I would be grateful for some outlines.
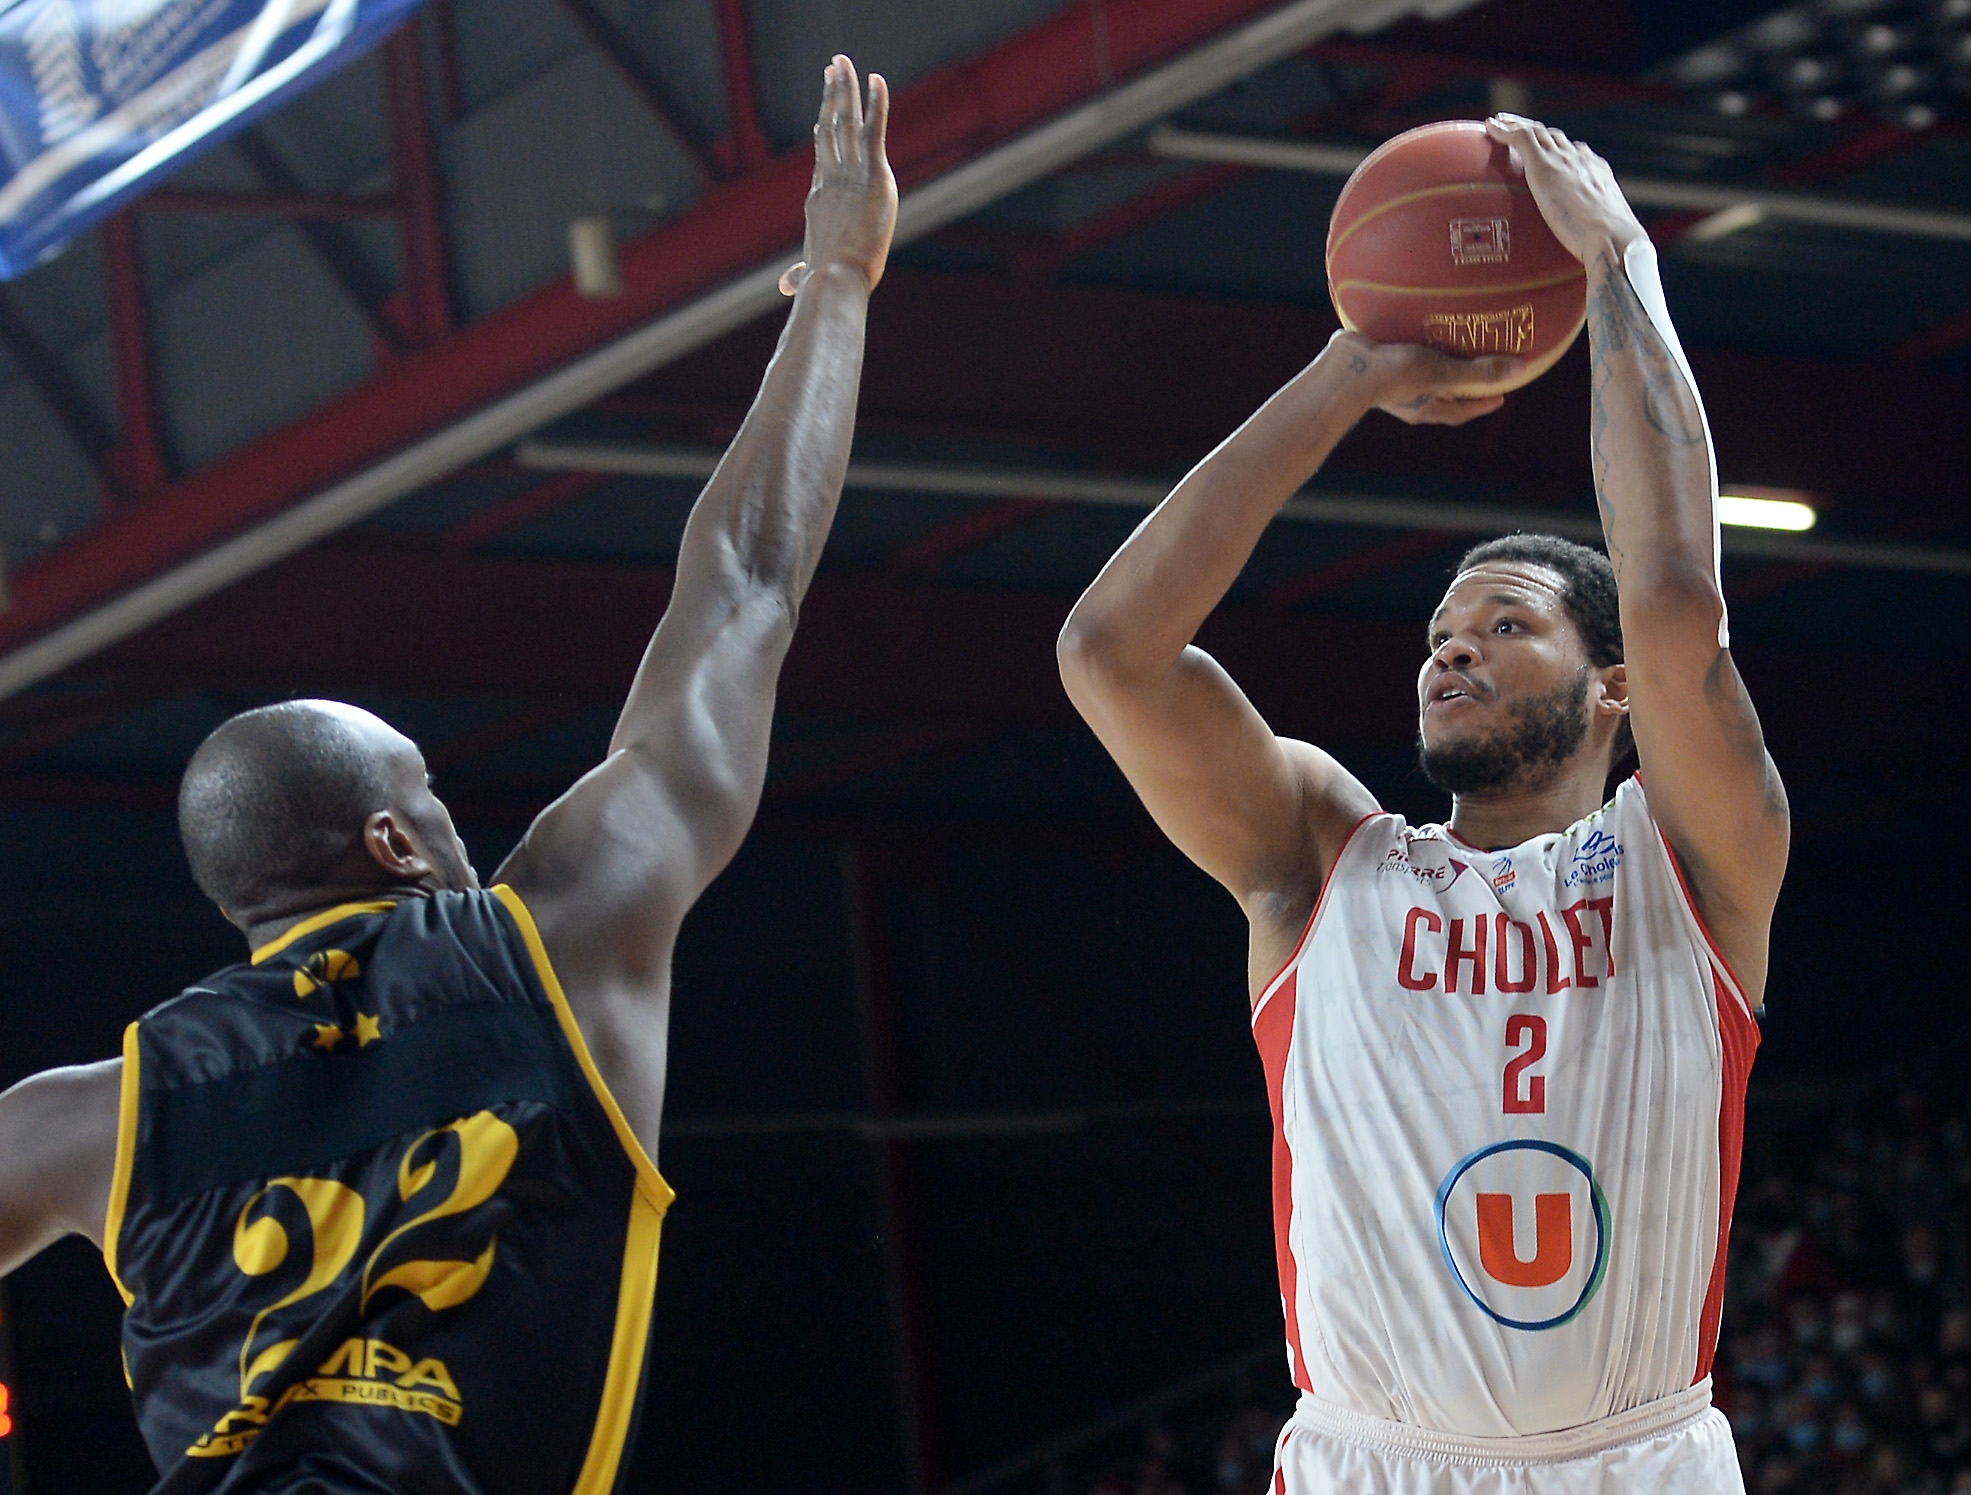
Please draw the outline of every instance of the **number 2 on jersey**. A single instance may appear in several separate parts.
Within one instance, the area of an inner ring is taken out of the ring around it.
[[[1546,1084],[1544,1076],[1526,1072],[1544,1057],[1547,1050],[1547,1024],[1545,1018],[1532,1014],[1514,1014],[1507,1019],[1504,1041],[1508,1050],[1524,1049],[1506,1063],[1503,1075],[1503,1107],[1505,1114],[1544,1114],[1546,1109]]]

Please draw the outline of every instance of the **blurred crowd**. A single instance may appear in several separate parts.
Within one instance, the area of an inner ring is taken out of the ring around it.
[[[1971,1130],[1962,1111],[1945,1111],[1921,1095],[1909,1095],[1835,1116],[1754,1117],[1734,1229],[1716,1392],[1736,1434],[1749,1495],[1971,1495],[1971,1217]]]
[[[1764,1107],[1750,1119],[1714,1389],[1737,1439],[1748,1495],[1971,1495],[1971,1126],[1966,1115],[1912,1094],[1854,1108]],[[1131,1438],[1131,1450],[1109,1460],[1090,1495],[1260,1495],[1269,1488],[1274,1441],[1291,1401],[1253,1396],[1216,1420],[1191,1417],[1182,1437],[1163,1425]]]

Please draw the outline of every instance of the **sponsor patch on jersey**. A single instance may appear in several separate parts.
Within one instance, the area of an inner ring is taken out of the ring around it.
[[[1541,1331],[1560,1327],[1575,1318],[1597,1294],[1606,1275],[1610,1230],[1609,1206],[1587,1159],[1557,1144],[1535,1139],[1496,1143],[1464,1157],[1445,1178],[1436,1195],[1435,1210],[1442,1257],[1455,1280],[1476,1305],[1497,1323],[1514,1330]]]
[[[1510,856],[1502,856],[1495,859],[1492,882],[1496,893],[1504,893],[1516,883],[1516,873]]]
[[[1392,847],[1377,868],[1378,875],[1393,875],[1404,876],[1441,894],[1454,884],[1468,868],[1468,864],[1445,853],[1433,857],[1429,842],[1424,844],[1420,855],[1414,855],[1404,847]]]
[[[1563,885],[1570,889],[1612,881],[1624,855],[1624,846],[1613,836],[1597,827],[1576,847]]]

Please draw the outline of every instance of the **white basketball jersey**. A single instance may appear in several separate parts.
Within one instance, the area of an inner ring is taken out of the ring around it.
[[[1253,1017],[1273,1110],[1276,1240],[1292,1377],[1303,1391],[1364,1414],[1475,1437],[1528,1435],[1575,1427],[1677,1392],[1708,1375],[1717,1336],[1731,1207],[1737,1186],[1745,1088],[1759,1033],[1745,996],[1704,929],[1635,778],[1593,816],[1504,852],[1477,851],[1437,824],[1414,828],[1392,813],[1365,818],[1338,857],[1298,951],[1264,992]]]

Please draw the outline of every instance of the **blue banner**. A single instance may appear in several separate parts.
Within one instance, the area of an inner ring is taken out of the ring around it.
[[[0,268],[0,278],[14,278],[61,249],[70,239],[192,158],[363,53],[413,10],[418,0],[0,0]]]

